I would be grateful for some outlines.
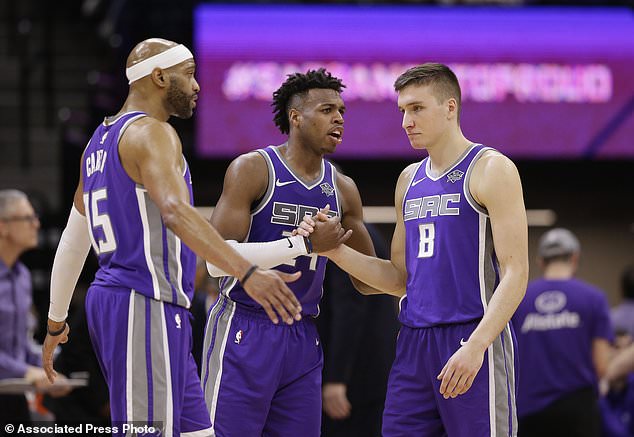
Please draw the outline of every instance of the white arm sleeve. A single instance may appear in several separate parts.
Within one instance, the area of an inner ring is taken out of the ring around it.
[[[308,251],[302,235],[291,236],[279,240],[267,242],[241,243],[234,240],[225,241],[247,260],[263,269],[268,269],[289,261],[301,255],[307,255]],[[212,277],[228,276],[228,274],[211,263],[207,262],[207,270]]]
[[[66,320],[71,299],[80,274],[83,268],[91,244],[88,232],[87,219],[73,205],[66,227],[63,232],[55,255],[51,274],[50,293],[50,304],[48,316],[52,321],[61,322]]]

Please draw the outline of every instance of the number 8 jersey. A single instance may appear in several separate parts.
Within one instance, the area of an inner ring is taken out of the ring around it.
[[[498,264],[495,254],[489,217],[486,210],[473,199],[468,188],[472,169],[475,163],[484,152],[492,149],[477,145],[471,145],[453,166],[437,177],[431,175],[429,158],[425,158],[417,167],[405,193],[403,201],[403,214],[406,237],[406,264],[408,275],[405,295],[401,303],[400,321],[408,327],[421,328],[445,324],[464,323],[482,318],[486,307],[499,281]]]
[[[85,150],[81,167],[83,182],[83,200],[93,248],[98,258],[99,269],[92,284],[129,288],[148,297],[189,308],[193,295],[193,281],[195,272],[196,256],[172,231],[166,228],[157,206],[150,198],[145,188],[131,179],[123,167],[119,158],[118,144],[126,128],[135,121],[148,115],[141,112],[124,113],[116,118],[108,118],[96,129]],[[184,168],[183,177],[189,189],[190,205],[193,199],[189,169],[183,157]]]

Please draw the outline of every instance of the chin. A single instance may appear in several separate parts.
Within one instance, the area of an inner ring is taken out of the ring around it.
[[[422,150],[426,149],[425,145],[419,142],[410,142],[412,148],[416,150]]]

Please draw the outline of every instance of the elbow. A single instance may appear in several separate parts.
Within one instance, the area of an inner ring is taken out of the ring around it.
[[[180,214],[178,213],[182,212],[184,202],[176,197],[169,196],[163,200],[159,206],[160,213],[164,223],[168,228],[173,230],[174,226],[178,223]]]

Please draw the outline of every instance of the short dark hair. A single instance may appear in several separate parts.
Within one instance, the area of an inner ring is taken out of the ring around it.
[[[299,73],[289,74],[285,82],[273,94],[273,101],[274,123],[284,135],[290,133],[290,126],[288,117],[289,103],[294,95],[306,95],[310,89],[331,89],[340,93],[345,86],[340,79],[333,76],[323,68],[316,70],[308,70],[305,74]]]
[[[439,102],[444,101],[450,98],[455,98],[458,105],[458,113],[460,112],[461,104],[461,91],[458,79],[454,72],[446,65],[438,63],[426,63],[408,69],[397,78],[394,84],[395,91],[399,92],[406,87],[410,85],[433,85],[434,92],[436,97]]]

